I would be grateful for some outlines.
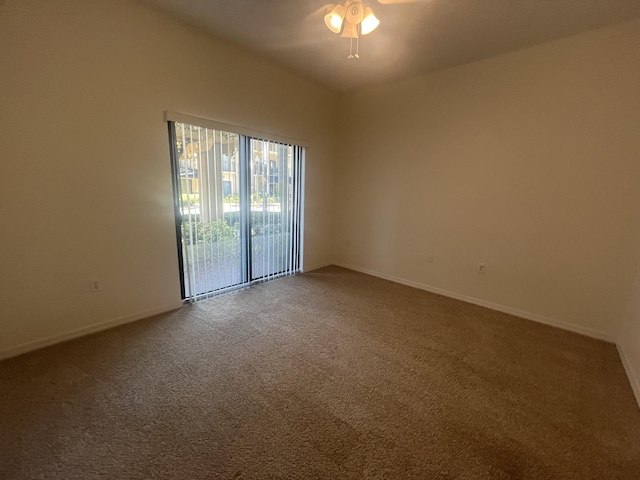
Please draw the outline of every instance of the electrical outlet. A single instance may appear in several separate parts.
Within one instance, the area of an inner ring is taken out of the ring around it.
[[[428,255],[427,258],[427,263],[433,263],[433,255]]]
[[[89,281],[90,287],[90,291],[93,293],[98,292],[102,290],[102,286],[101,282],[97,279],[90,279]]]
[[[486,270],[486,265],[483,263],[478,263],[477,268],[477,272],[481,274],[484,274]]]

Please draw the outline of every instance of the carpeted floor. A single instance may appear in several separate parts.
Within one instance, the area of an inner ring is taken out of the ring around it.
[[[286,479],[640,479],[640,413],[614,345],[339,268],[331,267],[310,273],[286,278],[215,298],[174,312],[0,362],[0,479]]]

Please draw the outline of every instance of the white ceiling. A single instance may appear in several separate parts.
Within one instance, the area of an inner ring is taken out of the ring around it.
[[[361,39],[359,60],[348,60],[349,40],[329,31],[324,24],[323,18],[328,4],[320,0],[140,0],[147,5],[259,54],[285,69],[338,92],[350,92],[482,59],[584,31],[640,17],[640,0],[422,0],[409,4],[381,5],[375,0],[366,0],[381,21],[377,30]]]

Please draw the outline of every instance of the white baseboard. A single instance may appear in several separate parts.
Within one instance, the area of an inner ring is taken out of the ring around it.
[[[332,262],[326,262],[328,263],[317,264],[313,266],[309,267],[304,267],[302,270],[303,273],[307,273],[311,271],[326,267],[332,265],[336,264]]]
[[[18,345],[4,350],[0,350],[0,360],[20,355],[35,350],[73,339],[101,331],[152,316],[181,308],[182,302],[178,303],[170,304],[158,308],[109,320],[88,326]]]
[[[616,345],[625,370],[639,407],[640,407],[640,380],[633,368],[624,347],[620,342],[616,342]]]
[[[600,331],[547,317],[537,314],[521,310],[453,292],[417,282],[408,280],[367,269],[339,262],[334,262],[335,265],[398,283],[459,300],[516,316],[525,319],[556,327],[615,344],[615,337]]]

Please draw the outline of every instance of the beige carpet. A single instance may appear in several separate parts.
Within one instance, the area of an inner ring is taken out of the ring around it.
[[[640,479],[640,413],[613,345],[332,266],[316,272],[283,279],[212,299],[181,310],[0,362],[0,479],[210,479],[218,478],[381,479]]]

